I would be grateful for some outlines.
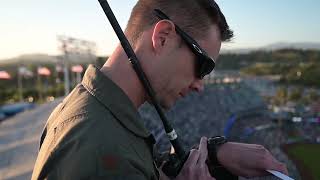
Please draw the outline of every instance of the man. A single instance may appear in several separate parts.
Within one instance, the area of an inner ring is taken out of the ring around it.
[[[82,83],[75,88],[53,112],[48,120],[40,141],[40,149],[33,173],[32,179],[138,179],[159,179],[158,171],[154,164],[152,155],[154,138],[143,125],[137,110],[149,98],[120,44],[114,51],[104,66],[99,70],[91,66],[87,69]],[[226,41],[233,37],[223,15],[213,0],[139,0],[133,10],[126,30],[126,34],[163,108],[168,109],[180,98],[185,96],[192,91],[201,91],[203,87],[202,77],[212,70],[212,63],[210,58],[202,59],[198,57],[210,57],[217,59],[222,41]],[[222,165],[235,174],[248,177],[266,175],[265,169],[273,169],[287,173],[284,165],[275,160],[269,152],[261,146],[257,145],[230,143],[225,143],[218,149],[217,158]],[[215,179],[210,176],[206,163],[207,155],[207,140],[204,136],[200,141],[199,148],[191,150],[188,158],[176,179]]]

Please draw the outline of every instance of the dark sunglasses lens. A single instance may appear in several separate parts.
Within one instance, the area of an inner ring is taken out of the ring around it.
[[[201,80],[202,79],[207,75],[211,73],[214,68],[215,64],[214,63],[210,58],[206,57],[202,57],[198,59],[199,63],[198,70],[198,76]]]

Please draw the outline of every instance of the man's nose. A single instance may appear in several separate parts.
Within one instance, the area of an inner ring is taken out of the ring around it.
[[[193,91],[200,92],[204,90],[204,83],[202,79],[196,79],[191,85],[190,87]]]

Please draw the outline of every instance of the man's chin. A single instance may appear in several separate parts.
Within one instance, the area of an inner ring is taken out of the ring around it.
[[[168,103],[170,102],[160,102],[161,107],[166,111],[168,111],[173,107],[175,103],[173,102]]]
[[[165,106],[161,105],[161,106],[165,111],[169,111],[171,107],[167,106]]]
[[[175,102],[170,102],[160,101],[160,104],[161,108],[165,110],[166,111],[168,111],[174,106]],[[152,105],[153,105],[151,101],[150,100],[149,98],[147,101],[147,102]]]

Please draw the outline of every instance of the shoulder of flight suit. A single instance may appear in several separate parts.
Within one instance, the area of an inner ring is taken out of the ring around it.
[[[86,92],[83,92],[83,87],[79,86],[61,103],[50,117],[55,118],[53,122],[49,117],[46,135],[42,148],[46,149],[45,151],[46,157],[42,159],[43,165],[39,176],[47,176],[47,179],[102,179],[158,179],[154,176],[155,172],[152,156],[146,143],[143,139],[134,135],[119,123],[109,110],[100,106],[97,100]]]
[[[48,177],[58,177],[58,179],[112,179],[156,179],[152,155],[148,150],[148,147],[142,139],[135,136],[115,121],[118,121],[109,114],[107,114],[99,120],[95,121],[89,113],[87,116],[83,116],[85,119],[83,124],[78,126],[76,132],[69,134],[60,141],[54,153],[56,154],[55,163]]]

